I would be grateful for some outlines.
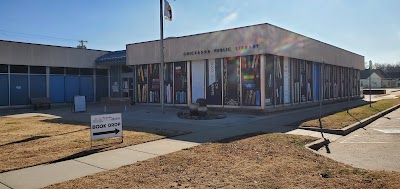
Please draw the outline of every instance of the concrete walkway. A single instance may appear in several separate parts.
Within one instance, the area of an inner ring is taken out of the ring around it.
[[[199,145],[198,143],[194,143],[174,140],[172,139],[164,139],[160,140],[122,148],[116,149],[66,161],[52,164],[41,165],[0,174],[0,181],[4,186],[0,185],[0,189],[5,188],[16,188],[20,189],[29,188],[38,188],[65,181],[104,171],[114,169],[122,166],[131,164],[158,156],[162,155]]]
[[[329,154],[324,147],[317,151],[323,155],[340,162],[346,163],[355,167],[373,170],[400,171],[400,127],[399,123],[400,117],[400,109],[397,109],[366,126],[353,132],[346,136],[342,137],[338,140],[329,144]]]
[[[124,124],[130,125],[130,121],[140,125],[157,128],[181,130],[191,131],[193,133],[170,138],[99,153],[58,163],[43,165],[7,172],[0,174],[0,189],[5,188],[38,188],[65,181],[108,170],[131,164],[158,156],[163,155],[199,145],[206,142],[213,142],[232,137],[251,133],[260,132],[266,133],[279,132],[291,134],[306,135],[321,138],[321,133],[297,129],[297,125],[292,125],[296,122],[319,115],[320,108],[316,107],[264,116],[252,116],[240,114],[228,114],[226,119],[218,120],[188,120],[176,119],[176,109],[170,109],[164,114],[160,113],[159,108],[155,107],[156,111],[150,116],[151,108],[144,111],[141,110],[133,111],[135,113],[124,112],[122,117],[125,117]],[[54,112],[53,116],[68,117],[73,120],[80,119],[88,119],[89,113],[66,115],[71,113],[61,109]],[[337,111],[347,106],[346,102],[342,103],[332,104],[323,107],[323,112],[328,113]],[[328,134],[323,135],[331,141],[337,140],[340,136]],[[365,103],[365,101],[359,100],[350,102],[350,107],[356,106]],[[158,111],[159,115],[153,115]]]

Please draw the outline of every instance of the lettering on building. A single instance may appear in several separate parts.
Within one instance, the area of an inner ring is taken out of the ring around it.
[[[255,49],[259,48],[259,44],[251,44],[249,45],[242,45],[234,47],[229,47],[217,48],[210,50],[209,49],[203,50],[188,51],[183,53],[184,56],[203,55],[204,54],[219,53],[230,52],[234,50],[237,51],[248,50]]]

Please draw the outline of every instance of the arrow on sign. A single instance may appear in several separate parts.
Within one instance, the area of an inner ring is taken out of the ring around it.
[[[113,133],[117,134],[120,130],[116,129],[114,130],[107,131],[101,132],[93,133],[94,136],[98,135],[109,134]]]

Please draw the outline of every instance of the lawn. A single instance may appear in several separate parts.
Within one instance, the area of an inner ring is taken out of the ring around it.
[[[350,109],[348,114],[346,110],[334,114],[323,117],[321,120],[323,128],[332,129],[341,129],[358,122],[362,120],[378,113],[389,108],[399,104],[400,102],[400,97],[395,99],[387,99],[374,102],[370,108],[369,104],[358,107]],[[317,119],[313,119],[300,123],[300,126],[307,127],[320,127],[319,120]]]
[[[232,141],[224,141],[217,143],[209,143],[126,166],[46,187],[47,188],[325,188],[400,188],[400,172],[370,171],[356,168],[340,163],[317,154],[305,148],[305,144],[315,140],[315,138],[284,134],[264,134],[243,139],[237,138]]]
[[[137,129],[142,132],[123,130],[124,142],[120,144],[121,138],[117,138],[105,139],[92,142],[93,148],[91,147],[90,138],[90,131],[89,124],[85,124],[74,122],[70,122],[60,119],[56,119],[48,117],[34,116],[35,117],[20,118],[0,117],[0,172],[8,171],[32,166],[45,163],[60,161],[70,158],[86,155],[93,153],[151,141],[183,133],[172,131],[146,131],[146,129]]]

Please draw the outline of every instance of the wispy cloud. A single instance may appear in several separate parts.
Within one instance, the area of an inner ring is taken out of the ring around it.
[[[224,25],[228,24],[236,20],[238,16],[238,12],[236,11],[232,12],[231,12],[227,15],[221,19],[221,23]]]

